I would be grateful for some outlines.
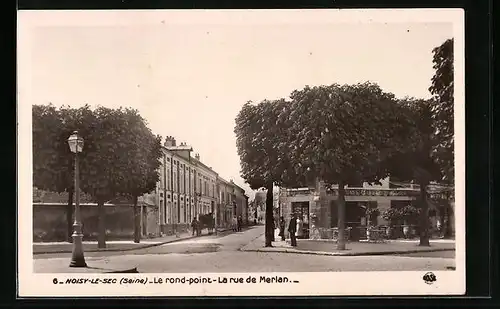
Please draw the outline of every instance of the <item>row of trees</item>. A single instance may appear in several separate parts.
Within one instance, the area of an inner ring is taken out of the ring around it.
[[[272,246],[273,186],[295,187],[309,185],[319,179],[330,185],[337,184],[339,188],[338,209],[339,249],[345,249],[344,235],[345,219],[345,185],[363,181],[374,183],[390,175],[403,180],[414,181],[420,185],[421,190],[419,198],[422,214],[420,218],[421,232],[420,245],[429,245],[427,210],[427,186],[431,180],[453,180],[453,74],[452,39],[434,50],[434,67],[436,71],[430,90],[435,96],[430,100],[410,98],[398,99],[392,94],[384,91],[376,84],[367,82],[354,85],[333,84],[328,86],[307,87],[292,92],[289,100],[265,100],[255,105],[251,102],[245,103],[237,116],[235,130],[243,177],[253,189],[267,188],[266,211],[266,246]]]
[[[78,108],[62,107],[58,109],[50,104],[48,105],[34,105],[32,111],[33,143],[33,185],[40,189],[58,192],[68,192],[68,209],[67,214],[68,240],[71,241],[72,228],[74,185],[74,158],[68,147],[67,139],[76,129],[85,141],[84,151],[80,154],[80,186],[82,191],[90,195],[98,205],[99,216],[98,233],[98,246],[103,249],[106,245],[104,203],[118,196],[128,196],[134,200],[134,240],[139,243],[140,235],[140,218],[137,205],[138,197],[153,190],[159,178],[158,170],[161,156],[161,137],[153,134],[137,110],[120,108],[114,109],[99,107],[93,110],[88,105]]]

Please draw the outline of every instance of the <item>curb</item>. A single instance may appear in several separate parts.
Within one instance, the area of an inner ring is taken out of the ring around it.
[[[238,248],[237,251],[245,252],[246,251],[251,251],[249,250],[242,249],[245,247],[249,244],[252,243],[265,234],[265,232],[262,232],[264,233],[258,235],[258,236],[254,238],[248,243]]]
[[[138,272],[137,267],[134,267],[134,268],[123,270],[114,271],[104,272],[107,273],[139,273],[139,270]]]
[[[438,248],[434,249],[410,250],[389,251],[367,252],[329,252],[315,251],[295,250],[291,250],[287,249],[283,250],[244,249],[240,249],[240,251],[253,252],[279,253],[304,254],[312,255],[333,256],[369,256],[392,255],[403,254],[422,253],[433,252],[452,251],[456,250],[453,248]]]
[[[180,238],[156,243],[152,243],[141,245],[136,246],[138,247],[128,248],[104,248],[100,250],[96,249],[87,250],[84,252],[119,252],[119,251],[123,252],[149,248],[166,244],[178,242],[195,238],[216,235],[213,233],[211,234],[205,234],[198,236],[191,236],[184,238]],[[72,253],[72,250],[57,250],[55,251],[45,251],[33,252],[33,255],[54,254]],[[223,230],[217,232],[225,232],[231,229]]]

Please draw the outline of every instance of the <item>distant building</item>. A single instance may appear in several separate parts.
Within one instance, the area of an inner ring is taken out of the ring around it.
[[[236,216],[241,216],[242,219],[244,224],[248,224],[248,196],[245,195],[245,190],[238,186],[231,180],[231,183],[234,188],[234,192],[236,204],[236,208],[235,212]]]
[[[266,200],[266,191],[260,190],[255,193],[255,197],[254,200],[255,200],[257,204],[261,203],[265,204]]]
[[[235,214],[236,216],[236,203],[234,193],[234,187],[231,182],[227,181],[219,176],[217,179],[217,183],[219,187],[219,197],[220,195],[219,201],[220,207],[218,221],[219,225],[225,227],[229,227],[232,219]]]

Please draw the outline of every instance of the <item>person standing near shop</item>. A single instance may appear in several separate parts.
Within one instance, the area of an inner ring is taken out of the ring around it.
[[[279,227],[280,231],[279,232],[279,236],[281,236],[281,240],[284,241],[285,241],[285,230],[286,224],[285,220],[283,216],[281,216],[279,222]]]
[[[288,226],[288,231],[290,235],[291,242],[291,246],[292,246],[296,247],[297,245],[296,237],[297,219],[296,220],[297,215],[295,213],[293,214]]]
[[[297,238],[302,239],[303,237],[303,222],[301,217],[300,215],[297,219],[297,223],[296,234]]]
[[[196,234],[198,234],[197,229],[198,223],[196,217],[193,217],[193,219],[191,223],[192,233],[193,237],[195,234],[196,231]]]

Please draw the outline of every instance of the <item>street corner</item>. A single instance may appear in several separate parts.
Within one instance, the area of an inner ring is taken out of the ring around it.
[[[397,243],[393,242],[381,243],[353,242],[348,244],[344,250],[338,250],[336,247],[336,242],[327,241],[303,240],[299,242],[297,247],[292,247],[288,242],[284,241],[273,242],[273,247],[265,247],[263,238],[259,238],[240,249],[241,251],[256,252],[279,253],[304,254],[330,256],[369,256],[392,255],[403,255],[421,253],[443,252],[448,251],[455,251],[455,244],[447,243],[436,243],[429,247],[419,246],[414,243]]]

